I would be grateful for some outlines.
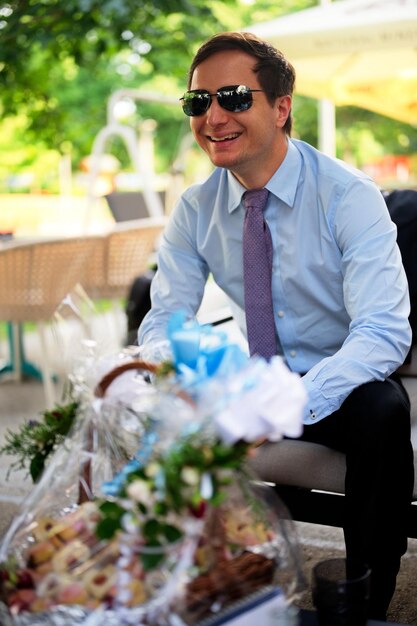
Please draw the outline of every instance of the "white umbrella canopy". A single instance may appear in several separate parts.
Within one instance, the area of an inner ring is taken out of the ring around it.
[[[296,69],[296,93],[320,99],[329,99],[337,105],[355,105],[412,124],[417,124],[417,0],[342,0],[295,13],[270,21],[254,25],[245,29],[270,42],[283,52]]]

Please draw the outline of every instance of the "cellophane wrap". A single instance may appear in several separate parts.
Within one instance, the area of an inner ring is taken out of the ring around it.
[[[86,394],[75,430],[54,456],[39,484],[10,528],[2,545],[3,595],[12,626],[130,625],[141,626],[194,626],[214,623],[215,618],[255,597],[279,589],[287,608],[304,588],[295,529],[286,508],[273,491],[251,474],[247,462],[261,440],[278,440],[284,435],[295,436],[301,432],[301,416],[306,397],[300,378],[289,371],[278,356],[268,363],[260,359],[250,359],[223,335],[185,319],[182,314],[173,318],[168,331],[169,345],[157,346],[155,361],[163,368],[144,377],[131,368],[113,380],[104,394]],[[101,365],[99,378],[131,360],[135,368],[135,356],[144,357],[143,349],[137,353],[119,354]],[[173,357],[169,368],[163,370],[165,356]],[[152,347],[147,347],[146,357],[152,362]]]

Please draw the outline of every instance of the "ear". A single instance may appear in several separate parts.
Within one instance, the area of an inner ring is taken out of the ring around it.
[[[292,98],[290,95],[286,95],[277,98],[275,103],[276,113],[276,124],[277,128],[283,128],[288,117],[290,115],[292,103]]]

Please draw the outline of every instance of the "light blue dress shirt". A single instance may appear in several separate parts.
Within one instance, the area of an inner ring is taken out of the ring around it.
[[[265,187],[270,191],[265,214],[272,236],[274,251],[272,287],[276,327],[284,358],[291,370],[302,373],[309,398],[304,417],[304,424],[312,424],[335,411],[355,387],[373,380],[383,380],[402,364],[410,346],[409,301],[407,282],[396,240],[396,227],[391,220],[382,194],[368,176],[338,160],[330,158],[303,142],[290,139],[285,159]],[[184,308],[191,317],[198,311],[209,272],[228,296],[234,316],[242,332],[246,337],[242,258],[242,235],[245,210],[241,201],[245,189],[228,170],[217,168],[206,181],[186,190],[171,216],[158,253],[158,269],[152,287],[152,309],[144,319],[139,332],[139,344],[165,339],[168,319],[173,311]]]

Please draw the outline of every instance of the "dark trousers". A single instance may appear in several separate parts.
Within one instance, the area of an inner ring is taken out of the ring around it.
[[[345,506],[344,532],[348,565],[354,570],[356,564],[366,563],[372,569],[370,611],[370,618],[385,619],[387,609],[395,588],[396,576],[399,570],[401,555],[407,550],[406,518],[407,510],[412,497],[414,477],[412,446],[410,440],[410,403],[407,392],[399,380],[394,377],[382,382],[371,382],[356,388],[344,402],[339,410],[314,425],[306,426],[301,439],[322,444],[346,453]]]

